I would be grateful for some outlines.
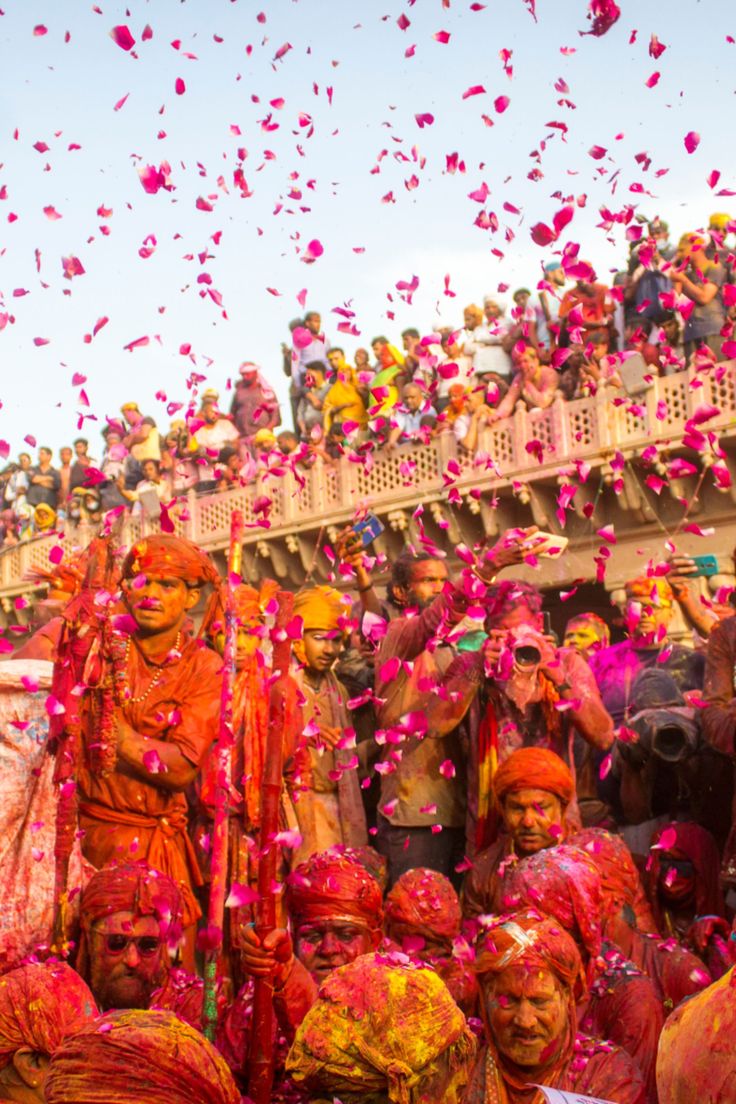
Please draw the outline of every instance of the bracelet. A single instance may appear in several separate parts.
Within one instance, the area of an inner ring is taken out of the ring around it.
[[[357,587],[357,592],[361,594],[373,589],[373,585],[374,584],[370,583],[363,587]]]
[[[565,681],[564,681],[557,685],[556,689],[561,693],[568,691],[572,691],[572,686]]]

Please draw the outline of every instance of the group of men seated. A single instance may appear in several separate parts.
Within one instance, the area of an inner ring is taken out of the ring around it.
[[[121,562],[105,539],[94,542],[55,613],[10,663],[54,661],[47,744],[55,759],[54,883],[67,874],[54,931],[14,959],[0,958],[0,1100],[57,1104],[237,1102],[248,1087],[257,1035],[254,984],[265,979],[274,1001],[274,1101],[541,1103],[540,1084],[621,1104],[661,1104],[730,1099],[735,953],[719,877],[720,845],[690,808],[667,806],[652,765],[685,746],[698,711],[717,754],[734,753],[733,689],[717,682],[736,649],[735,620],[703,605],[710,640],[703,711],[692,703],[702,681],[703,658],[666,640],[674,592],[655,571],[629,586],[628,641],[559,649],[543,626],[538,592],[498,573],[534,556],[536,532],[516,529],[474,555],[454,582],[436,550],[395,562],[387,604],[381,602],[351,537],[339,550],[345,574],[353,573],[363,610],[357,627],[340,592],[319,586],[297,594],[293,612],[276,584],[233,585],[229,601],[209,557],[185,540],[163,536],[138,541]],[[216,790],[228,789],[228,904],[217,990],[217,1027],[213,1045],[202,1036],[204,985],[197,971],[212,934],[204,925],[208,881],[222,875],[212,857],[212,827]],[[254,907],[264,811],[261,779],[275,717],[281,727],[283,762],[276,927],[264,935]],[[235,613],[237,627],[228,779],[216,754],[225,638]],[[189,618],[209,585],[213,590],[197,637]],[[285,640],[293,641],[292,668],[282,671],[274,658]],[[348,700],[337,666],[364,689]],[[649,833],[638,867],[621,831],[638,844]],[[80,844],[87,870],[75,885],[73,857]],[[376,773],[381,791],[374,805],[362,799]],[[49,866],[35,847],[39,887]],[[39,685],[23,673],[23,687],[31,697]],[[706,770],[700,788],[716,785]]]

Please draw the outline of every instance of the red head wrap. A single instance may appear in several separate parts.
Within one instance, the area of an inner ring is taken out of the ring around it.
[[[627,598],[642,599],[646,602],[653,605],[667,604],[672,605],[674,598],[672,589],[668,581],[662,576],[642,576],[625,582],[625,590]]]
[[[604,909],[608,916],[614,916],[627,906],[633,914],[635,927],[642,932],[657,933],[657,927],[636,866],[624,840],[602,829],[588,828],[577,833],[566,841],[569,845],[581,848],[591,857],[600,872]]]
[[[541,789],[555,794],[565,806],[571,802],[575,794],[575,783],[569,768],[559,756],[548,749],[535,747],[526,747],[515,751],[499,765],[492,782],[494,797],[501,806],[506,795],[524,789]]]
[[[696,915],[712,915],[725,916],[725,909],[720,880],[720,858],[717,845],[712,835],[700,825],[688,822],[673,822],[660,829],[654,837],[647,866],[646,879],[657,922],[662,920],[657,890],[662,854],[667,853],[690,861],[694,865],[696,879],[695,896]]]
[[[385,916],[387,933],[391,936],[391,929],[398,925],[430,941],[444,941],[449,943],[460,934],[461,922],[461,912],[457,893],[447,878],[436,871],[424,868],[415,868],[403,874],[390,891],[385,901]]]
[[[543,916],[532,908],[509,916],[500,917],[485,930],[478,947],[475,968],[483,989],[493,985],[496,977],[509,967],[519,963],[530,971],[549,970],[568,992],[568,1012],[566,1034],[561,1048],[555,1055],[552,1066],[545,1070],[544,1084],[555,1084],[554,1074],[566,1066],[573,1054],[577,1027],[576,1002],[585,992],[585,980],[580,954],[574,941],[557,920],[549,916]],[[506,1081],[515,1088],[520,1090],[528,1088],[526,1078],[520,1079],[516,1068],[511,1070],[503,1055],[499,1053],[491,1030],[486,999],[482,999],[481,1005],[490,1050]]]
[[[166,1011],[125,1010],[110,1013],[66,1042],[52,1059],[45,1086],[46,1104],[240,1104],[240,1095],[225,1061],[201,1033]]]
[[[181,894],[173,880],[151,867],[145,862],[106,866],[96,873],[82,893],[80,904],[80,917],[82,929],[76,967],[84,977],[88,973],[88,934],[93,925],[103,918],[118,912],[129,912],[138,917],[152,915],[161,923],[161,934],[176,939],[180,932],[183,906]]]
[[[380,932],[383,920],[382,895],[379,884],[349,848],[332,848],[316,854],[298,866],[288,879],[287,898],[288,911],[296,924],[307,923],[322,919],[347,920],[365,925],[373,932]]]
[[[566,843],[559,846],[545,849],[520,861],[507,872],[504,881],[503,904],[508,911],[529,907],[540,910],[556,920],[583,945],[592,960],[600,953],[602,940],[600,919],[602,902],[601,878],[595,863],[585,851]]]
[[[209,555],[192,542],[184,538],[163,534],[143,538],[134,544],[126,556],[123,566],[123,578],[128,579],[140,575],[148,575],[181,579],[189,586],[194,587],[203,586],[209,583],[219,587],[221,579]]]
[[[0,1070],[8,1065],[19,1048],[27,1047],[34,1052],[50,1057],[54,1054],[65,1038],[78,1032],[97,1018],[98,1013],[93,996],[85,983],[73,969],[64,962],[48,962],[23,965],[0,977]]]

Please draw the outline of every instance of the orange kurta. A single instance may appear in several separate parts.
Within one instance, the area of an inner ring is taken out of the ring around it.
[[[198,866],[187,832],[187,803],[184,794],[171,791],[142,780],[118,765],[109,775],[92,774],[88,765],[89,748],[95,739],[95,720],[89,702],[82,710],[85,759],[78,776],[80,804],[79,822],[84,834],[82,845],[84,855],[97,869],[112,861],[144,860],[179,884],[184,900],[184,926],[188,926],[201,915],[191,888],[203,884]],[[115,708],[137,733],[176,745],[187,760],[199,768],[217,734],[219,721],[221,659],[197,641],[187,638],[181,648],[181,658],[159,665],[145,661],[136,647],[129,648],[126,679],[133,700],[143,696],[159,672],[162,677],[142,702],[131,701]],[[151,771],[155,770],[155,754],[152,750]]]

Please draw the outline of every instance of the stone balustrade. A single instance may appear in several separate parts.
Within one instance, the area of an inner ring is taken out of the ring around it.
[[[611,388],[601,388],[596,396],[568,402],[558,398],[547,410],[528,410],[520,403],[512,416],[482,430],[475,456],[464,455],[451,432],[442,432],[428,445],[408,445],[345,457],[332,464],[320,460],[297,476],[285,468],[230,492],[182,497],[171,514],[177,531],[222,559],[228,543],[231,510],[240,508],[245,516],[244,573],[251,578],[268,573],[295,588],[308,579],[324,581],[332,567],[322,549],[363,505],[379,515],[386,529],[375,545],[391,562],[407,541],[431,541],[450,551],[460,542],[469,544],[512,525],[535,524],[570,537],[569,553],[557,561],[546,561],[535,579],[549,586],[594,578],[593,558],[602,541],[595,533],[603,524],[615,526],[617,567],[606,584],[615,587],[634,568],[645,567],[648,543],[675,536],[683,550],[724,554],[736,544],[733,488],[719,491],[706,470],[715,460],[733,469],[736,488],[736,360],[701,373],[691,370],[655,380],[642,394],[632,398]],[[48,567],[50,548],[59,542],[53,537],[32,540],[0,552],[0,596],[7,619],[14,597],[34,589],[23,577],[31,567]],[[132,517],[125,520],[121,540],[126,545],[159,523]],[[666,472],[666,461],[677,454],[689,459],[697,472],[673,480]],[[563,529],[557,514],[561,485],[577,487]],[[92,533],[69,527],[61,543],[69,551],[84,545]],[[715,531],[712,537],[697,539],[681,522],[687,508],[688,520]],[[694,448],[690,430],[693,420],[710,441],[705,448]],[[645,451],[654,444],[660,452],[652,466]]]

